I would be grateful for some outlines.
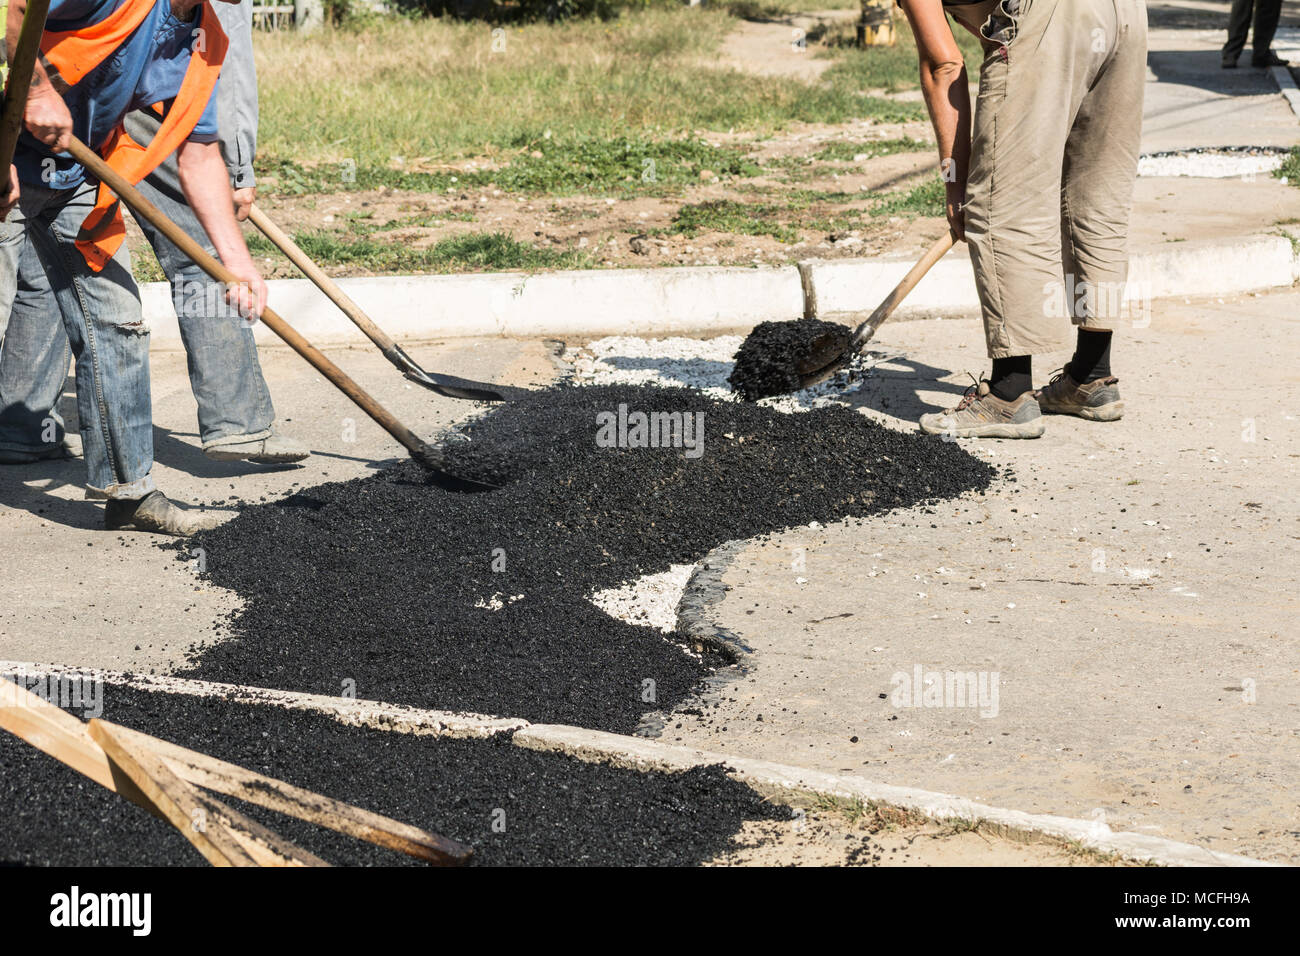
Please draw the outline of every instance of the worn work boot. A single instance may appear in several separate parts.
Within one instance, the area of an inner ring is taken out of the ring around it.
[[[0,464],[25,464],[48,460],[65,460],[81,457],[82,447],[80,436],[66,435],[60,444],[48,449],[37,452],[32,452],[0,449]]]
[[[1038,403],[1045,414],[1068,414],[1094,421],[1116,421],[1123,417],[1124,405],[1117,388],[1117,377],[1111,376],[1081,385],[1071,377],[1068,365],[1056,373],[1047,386],[1035,392]]]
[[[274,432],[266,438],[250,441],[212,446],[205,449],[205,455],[215,461],[235,461],[244,460],[264,464],[281,464],[297,462],[309,457],[310,451],[300,441]]]
[[[1038,438],[1044,433],[1045,427],[1039,407],[1032,391],[1027,391],[1013,401],[1005,401],[991,392],[987,381],[981,381],[967,390],[961,402],[954,408],[921,416],[919,424],[924,432],[951,438]]]
[[[183,510],[175,505],[159,491],[155,490],[141,499],[111,499],[107,501],[105,513],[105,529],[110,530],[133,530],[180,536],[184,536],[216,527],[220,519],[215,515]]]

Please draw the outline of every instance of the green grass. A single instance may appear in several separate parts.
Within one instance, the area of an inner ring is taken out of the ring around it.
[[[833,141],[813,155],[813,159],[835,162],[855,162],[857,157],[865,154],[866,158],[871,159],[902,153],[924,151],[928,152],[933,151],[934,145],[909,137],[868,141]]]
[[[797,229],[781,220],[790,216],[789,206],[782,204],[768,204],[727,200],[714,200],[684,206],[678,211],[668,232],[694,238],[702,232],[722,232],[746,235],[766,235],[787,243],[796,242],[799,236]]]
[[[825,55],[835,56],[836,62],[823,77],[834,85],[864,90],[873,89],[894,92],[916,89],[919,85],[918,55],[913,35],[905,20],[899,17],[896,30],[897,40],[895,46],[861,49],[851,46],[852,27],[844,27],[830,39],[831,48]],[[978,39],[950,20],[954,35],[966,61],[968,74],[972,81],[976,79],[984,57]]]
[[[899,122],[924,118],[922,107],[865,95],[857,74],[847,69],[823,83],[751,75],[715,66],[709,59],[736,21],[721,10],[670,8],[628,13],[612,23],[588,21],[506,27],[504,52],[493,52],[491,31],[483,24],[435,20],[380,20],[359,31],[325,28],[306,35],[289,30],[256,35],[261,95],[260,154],[268,174],[296,169],[274,188],[289,192],[356,188],[445,189],[455,172],[409,172],[478,157],[510,165],[492,175],[503,190],[607,189],[612,182],[662,189],[703,161],[722,175],[738,167],[736,156],[704,155],[696,130],[771,132],[796,123],[836,123],[862,119]],[[641,162],[649,158],[658,164],[658,184],[643,183]]]
[[[563,195],[581,193],[630,192],[653,195],[676,192],[686,185],[699,182],[702,170],[709,170],[718,178],[757,176],[762,170],[737,149],[713,146],[698,138],[660,140],[620,137],[611,140],[582,138],[566,139],[555,137],[512,147],[499,169],[462,172],[419,172],[380,166],[355,167],[350,163],[307,166],[284,160],[259,161],[261,176],[271,178],[268,191],[290,195],[385,188],[432,192],[493,187],[515,193]]]
[[[1292,147],[1287,157],[1279,169],[1275,170],[1273,174],[1275,178],[1285,178],[1290,186],[1300,187],[1300,146]]]
[[[345,238],[332,233],[314,231],[296,233],[293,240],[313,259],[324,266],[342,266],[379,273],[404,272],[441,273],[483,271],[521,271],[588,268],[593,264],[585,252],[540,249],[517,241],[506,233],[476,233],[446,238],[427,248],[416,248],[404,243],[390,243],[368,238]],[[249,236],[249,249],[255,255],[272,255],[278,251],[269,241],[260,236]]]
[[[891,215],[908,215],[932,217],[942,217],[946,215],[946,190],[943,182],[936,178],[910,190],[891,193],[883,197],[872,210],[872,215],[880,216]]]

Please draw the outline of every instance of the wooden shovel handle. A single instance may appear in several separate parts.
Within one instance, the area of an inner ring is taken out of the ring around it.
[[[3,185],[7,186],[10,166],[22,128],[25,109],[41,38],[51,0],[29,0],[9,71],[3,111],[0,115],[0,169],[3,173]],[[0,34],[5,27],[0,23]]]
[[[294,242],[292,238],[267,217],[259,207],[252,205],[247,218],[275,245],[377,346],[384,352],[396,345],[393,340],[369,318],[367,314],[320,268],[313,259]]]
[[[919,261],[915,264],[868,318],[856,328],[851,340],[850,351],[856,352],[872,338],[879,327],[883,324],[930,269],[937,262],[952,248],[956,240],[955,234],[950,231],[938,239],[928,248]]]
[[[138,215],[147,220],[215,280],[233,286],[242,281],[151,203],[129,182],[83,143],[74,137],[69,149],[71,155],[98,179],[104,183]],[[268,307],[262,311],[261,321],[421,461],[428,452],[425,443],[398,420],[304,337]]]

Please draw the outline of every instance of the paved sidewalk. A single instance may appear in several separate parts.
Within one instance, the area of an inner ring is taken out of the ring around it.
[[[235,606],[232,595],[199,581],[176,551],[158,549],[159,536],[131,532],[107,533],[102,530],[102,504],[83,500],[84,463],[80,460],[0,467],[0,577],[5,583],[5,601],[0,610],[0,659],[70,664],[114,669],[165,672],[180,662],[190,645],[214,638],[214,625]],[[151,359],[154,404],[156,475],[160,489],[179,502],[233,512],[236,500],[255,501],[287,496],[302,488],[368,474],[384,461],[404,455],[403,449],[303,360],[286,349],[263,350],[261,358],[282,428],[317,451],[304,464],[276,467],[211,461],[201,453],[183,353],[154,354]],[[477,406],[443,398],[407,382],[373,347],[327,350],[327,354],[418,434],[429,439]],[[428,369],[521,386],[551,379],[554,370],[544,343],[495,340],[411,347],[411,355]],[[61,407],[70,425],[76,421],[73,383],[69,378]]]
[[[1300,740],[1297,736],[1300,505],[1296,501],[1300,380],[1290,359],[1300,327],[1300,293],[1229,300],[1158,304],[1150,327],[1118,334],[1114,362],[1129,409],[1124,421],[1109,425],[1054,417],[1041,440],[974,442],[966,445],[1016,475],[986,497],[819,530],[798,529],[746,548],[723,579],[729,590],[716,618],[754,648],[753,669],[706,716],[677,716],[664,740],[944,792],[1019,810],[1064,814],[1263,859],[1300,862]],[[907,352],[869,378],[856,399],[870,414],[909,429],[920,413],[950,404],[985,363],[977,322],[957,319],[886,325],[878,344]],[[929,671],[998,672],[997,716],[983,717],[972,707],[895,707],[893,675],[911,675]],[[1055,363],[1036,362],[1035,382],[1044,382]],[[805,569],[793,568],[798,548],[807,548]]]

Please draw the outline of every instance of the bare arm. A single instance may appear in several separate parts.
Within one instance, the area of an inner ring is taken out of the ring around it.
[[[50,83],[47,73],[38,58],[35,63],[31,85],[24,113],[25,125],[35,138],[54,151],[59,152],[66,150],[72,131],[72,120],[66,104]],[[27,0],[9,0],[8,15],[6,25],[6,51],[11,62],[14,55],[19,34],[27,7]]]
[[[964,239],[964,218],[960,207],[964,201],[970,160],[971,108],[967,75],[963,57],[954,37],[940,0],[903,0],[903,6],[916,39],[920,63],[920,82],[937,140],[947,195],[947,214],[950,224],[959,237]]]
[[[243,280],[248,288],[227,290],[227,299],[240,308],[242,312],[259,316],[266,303],[267,289],[250,256],[241,231],[235,220],[234,204],[228,171],[217,143],[186,142],[178,149],[177,158],[180,183],[187,201],[199,220],[224,265]]]

